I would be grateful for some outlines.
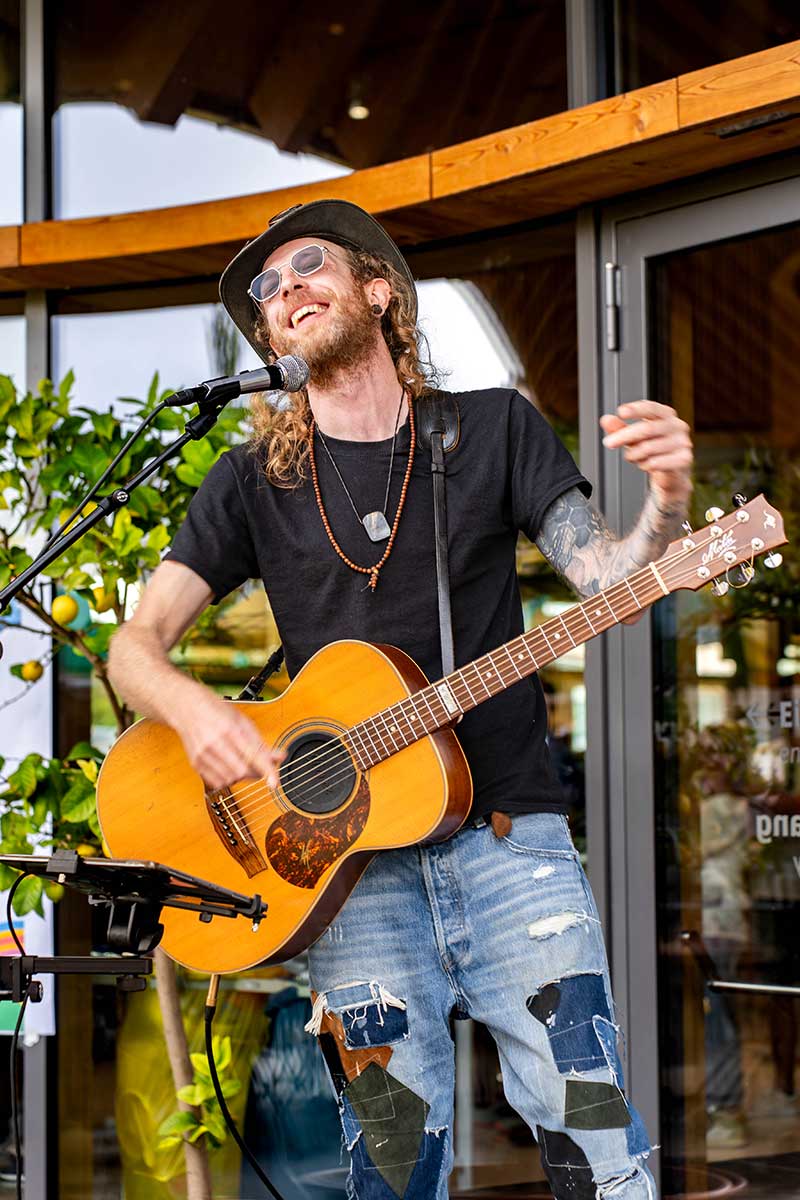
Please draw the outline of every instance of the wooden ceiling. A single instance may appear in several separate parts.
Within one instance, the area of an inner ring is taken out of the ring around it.
[[[142,120],[174,125],[183,113],[193,113],[261,134],[285,150],[314,152],[356,168],[381,164],[546,116],[567,108],[565,0],[407,0],[402,6],[385,0],[269,0],[193,0],[192,4],[145,0],[125,5],[99,0],[74,0],[53,7],[56,104],[74,101],[114,101],[133,109]],[[347,113],[355,100],[367,107],[370,116],[356,121]]]

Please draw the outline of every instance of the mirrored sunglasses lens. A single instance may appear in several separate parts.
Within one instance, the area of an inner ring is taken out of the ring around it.
[[[255,277],[251,284],[250,290],[253,297],[259,301],[264,301],[269,299],[275,295],[279,289],[280,283],[280,274],[278,270],[270,268]]]
[[[296,274],[305,276],[321,268],[324,262],[324,251],[320,246],[312,245],[296,251],[291,258],[291,265]]]

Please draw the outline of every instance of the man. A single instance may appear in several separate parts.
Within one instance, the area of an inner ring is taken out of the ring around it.
[[[476,794],[469,822],[445,844],[383,852],[375,857],[332,925],[309,952],[315,1006],[310,1028],[320,1034],[351,1158],[349,1197],[442,1200],[451,1163],[454,1062],[449,1018],[469,1015],[487,1024],[498,1044],[506,1095],[536,1134],[556,1197],[654,1197],[646,1132],[624,1095],[604,948],[596,910],[563,816],[564,804],[547,758],[545,704],[536,678],[522,680],[466,715],[456,730],[471,767]],[[111,677],[134,708],[174,725],[195,768],[213,789],[249,776],[276,780],[279,760],[246,717],[168,664],[167,651],[207,606],[252,576],[264,579],[292,676],[319,647],[342,636],[398,645],[433,679],[441,674],[430,463],[415,437],[427,385],[415,333],[416,291],[408,268],[395,244],[367,213],[343,201],[319,201],[287,211],[239,254],[223,275],[220,293],[234,321],[265,360],[296,352],[310,363],[309,389],[289,404],[256,408],[254,442],[225,454],[199,490],[166,562],[156,571],[131,622],[113,639]],[[447,460],[448,535],[456,661],[460,665],[522,632],[513,547],[522,528],[581,595],[590,595],[658,556],[678,530],[690,491],[691,446],[686,425],[667,407],[641,400],[602,418],[606,446],[619,447],[649,475],[649,495],[634,531],[616,540],[586,500],[590,487],[548,425],[518,392],[500,389],[459,395],[460,441]]]

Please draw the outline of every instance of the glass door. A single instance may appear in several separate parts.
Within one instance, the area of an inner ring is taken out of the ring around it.
[[[800,1183],[800,611],[800,353],[800,180],[789,179],[608,224],[604,249],[619,268],[621,349],[607,354],[606,407],[644,395],[671,405],[693,426],[697,458],[692,523],[695,529],[714,521],[713,509],[730,510],[735,492],[752,498],[762,491],[783,514],[790,543],[772,569],[759,559],[752,581],[734,569],[724,594],[684,591],[662,600],[620,650],[626,761],[615,770],[621,786],[617,820],[627,821],[625,912],[611,914],[626,973],[623,993],[633,1019],[630,1051],[639,1104],[657,1121],[663,1196],[714,1195],[735,1189],[743,1197],[796,1197]],[[641,477],[623,466],[608,486],[623,519],[632,519],[641,500]]]

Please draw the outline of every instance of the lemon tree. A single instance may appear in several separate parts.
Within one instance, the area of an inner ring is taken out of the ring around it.
[[[58,592],[49,604],[35,580],[15,598],[23,611],[35,615],[46,633],[41,657],[0,667],[22,681],[20,695],[42,678],[45,664],[65,646],[88,660],[111,705],[118,732],[122,732],[134,718],[109,681],[106,666],[108,643],[128,609],[131,589],[147,580],[185,515],[191,495],[228,444],[243,437],[244,412],[230,405],[204,440],[188,443],[176,458],[131,494],[130,504],[99,524],[44,571]],[[30,564],[34,547],[66,520],[78,500],[120,450],[134,425],[172,391],[160,389],[156,374],[145,400],[125,399],[125,417],[76,406],[71,397],[74,381],[71,372],[58,384],[42,379],[35,392],[20,393],[9,376],[0,375],[0,518],[0,587]],[[0,764],[0,853],[29,852],[47,842],[86,853],[100,850],[95,811],[95,781],[101,755],[83,742],[63,760],[27,755],[7,770]],[[189,412],[166,408],[123,458],[105,492],[138,472],[182,432]],[[15,907],[19,913],[41,905],[42,886],[30,878],[17,890]],[[199,626],[206,632],[218,614],[208,613]],[[0,886],[7,885],[9,876],[0,871]]]

